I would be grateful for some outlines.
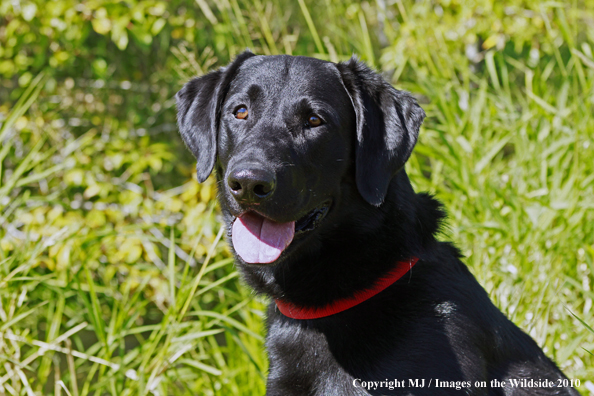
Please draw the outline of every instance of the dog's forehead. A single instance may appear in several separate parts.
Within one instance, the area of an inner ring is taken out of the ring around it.
[[[333,85],[341,85],[340,74],[333,63],[313,58],[298,56],[279,55],[275,56],[255,56],[246,60],[241,66],[231,84],[231,91],[239,91],[252,85],[257,84],[269,93],[290,88],[303,89]]]

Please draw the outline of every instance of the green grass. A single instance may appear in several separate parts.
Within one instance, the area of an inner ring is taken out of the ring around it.
[[[175,134],[172,96],[187,78],[223,64],[246,47],[262,54],[290,53],[340,61],[355,53],[384,74],[398,88],[413,91],[428,114],[417,147],[406,168],[417,191],[431,191],[445,204],[450,220],[442,238],[454,241],[462,250],[467,264],[499,308],[536,340],[570,377],[582,380],[581,393],[587,396],[586,381],[594,377],[594,291],[594,32],[586,27],[594,17],[594,7],[582,2],[509,1],[505,7],[494,1],[475,3],[412,1],[357,3],[329,0],[325,2],[234,1],[171,3],[169,12],[177,27],[158,32],[148,53],[156,64],[145,88],[128,68],[116,69],[113,86],[98,85],[96,74],[68,75],[81,70],[80,64],[64,69],[53,66],[26,81],[0,108],[0,395],[263,395],[267,365],[263,341],[264,304],[242,285],[222,237],[212,179],[199,186],[191,177],[193,164]],[[118,42],[101,47],[105,60],[121,56]],[[132,81],[128,88],[118,81]]]

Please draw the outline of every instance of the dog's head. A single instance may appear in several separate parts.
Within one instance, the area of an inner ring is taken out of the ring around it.
[[[228,66],[188,82],[177,95],[178,123],[182,137],[197,159],[197,175],[200,182],[204,181],[215,167],[219,183],[219,196],[226,221],[231,229],[233,246],[241,261],[250,264],[276,263],[294,254],[303,241],[324,230],[341,211],[345,212],[345,195],[355,190],[357,200],[371,208],[380,206],[384,200],[391,180],[402,169],[414,146],[425,114],[410,94],[395,89],[357,59],[337,64],[307,57],[277,56],[257,56],[245,51]]]

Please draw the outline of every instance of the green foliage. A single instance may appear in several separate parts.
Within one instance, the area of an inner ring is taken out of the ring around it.
[[[163,143],[151,142],[147,135],[132,142],[98,133],[94,128],[76,138],[58,130],[48,134],[43,116],[32,122],[23,115],[37,99],[46,79],[37,77],[5,119],[0,132],[4,140],[0,154],[3,166],[0,202],[3,228],[0,237],[0,311],[2,342],[0,346],[2,358],[23,356],[20,364],[0,373],[0,384],[8,393],[31,389],[43,393],[50,391],[49,384],[62,380],[73,394],[86,394],[106,389],[117,395],[133,394],[168,389],[171,383],[193,393],[230,389],[229,393],[240,392],[230,377],[255,389],[262,388],[263,357],[261,353],[261,305],[250,298],[249,292],[237,285],[237,275],[225,246],[220,242],[223,231],[214,216],[212,198],[215,190],[212,181],[202,185],[191,180],[173,189],[154,191],[151,174],[172,171],[173,152]],[[31,381],[21,383],[20,374],[24,368]],[[223,371],[229,376],[224,383],[217,379]],[[234,363],[228,364],[223,355],[234,356]],[[62,123],[54,123],[57,128],[66,128]]]
[[[177,137],[173,95],[185,80],[226,62],[247,47],[260,54],[286,53],[339,61],[355,54],[381,71],[397,87],[417,94],[428,115],[407,170],[417,190],[430,190],[445,204],[450,216],[446,235],[462,248],[468,265],[499,307],[538,341],[572,379],[594,377],[593,291],[594,257],[594,119],[594,32],[588,28],[594,9],[585,2],[495,1],[348,2],[200,0],[56,1],[0,1],[0,304],[0,394],[111,395],[263,394],[266,365],[262,339],[263,304],[241,285],[224,242],[216,208],[214,180],[198,185],[192,176],[193,160]]]

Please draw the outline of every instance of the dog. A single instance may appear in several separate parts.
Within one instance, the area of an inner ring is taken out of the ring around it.
[[[411,94],[396,89],[356,58],[339,64],[302,56],[257,56],[247,50],[225,67],[187,82],[176,96],[180,135],[197,160],[197,178],[202,183],[214,169],[218,183],[218,197],[237,265],[247,285],[273,299],[268,308],[266,345],[270,363],[267,384],[267,395],[580,395],[558,368],[528,335],[519,329],[497,309],[461,259],[460,251],[452,244],[435,239],[445,214],[440,203],[427,193],[414,193],[404,167],[415,145],[425,113]]]

